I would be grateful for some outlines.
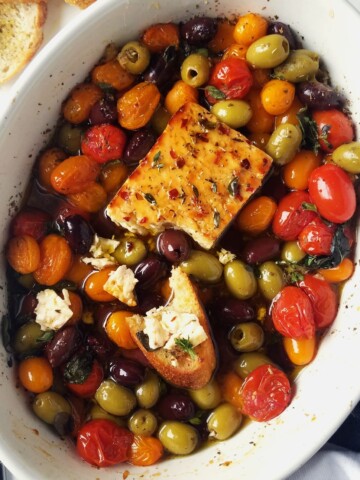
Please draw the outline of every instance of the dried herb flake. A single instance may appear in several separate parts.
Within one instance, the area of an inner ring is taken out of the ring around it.
[[[205,87],[205,91],[215,99],[217,100],[221,100],[226,99],[226,94],[220,90],[215,87],[215,86],[210,85]]]
[[[186,353],[193,359],[197,358],[196,357],[196,352],[194,351],[194,347],[189,338],[188,339],[184,338],[176,338],[175,341],[176,346],[177,346]]]
[[[151,205],[157,205],[157,203],[154,197],[150,193],[146,193],[145,192],[144,197]]]

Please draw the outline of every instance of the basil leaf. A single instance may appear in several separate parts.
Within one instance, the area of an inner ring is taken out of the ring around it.
[[[239,193],[240,189],[239,182],[237,177],[234,177],[230,182],[227,188],[228,190],[228,191],[232,197],[236,197]]]
[[[205,87],[205,91],[209,93],[213,98],[217,100],[221,100],[226,99],[226,94],[214,86],[208,85],[210,86]]]
[[[298,112],[297,117],[299,121],[299,126],[302,133],[302,139],[301,148],[312,150],[316,155],[318,152],[320,147],[317,126],[316,122],[312,118],[308,113],[307,108],[303,108]]]
[[[68,383],[82,384],[85,382],[91,372],[93,364],[93,358],[91,354],[87,352],[72,357],[70,361],[66,364],[64,371],[64,378]]]

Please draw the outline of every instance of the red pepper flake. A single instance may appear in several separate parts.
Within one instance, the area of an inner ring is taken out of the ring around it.
[[[196,139],[200,140],[206,143],[210,142],[209,141],[208,135],[205,133],[196,133]]]
[[[175,188],[171,190],[168,193],[170,199],[173,200],[177,199],[179,196],[179,191]]]
[[[183,118],[181,121],[181,128],[185,128],[188,123],[188,119],[187,118]]]
[[[243,159],[240,163],[240,164],[244,169],[248,170],[250,167],[250,163],[248,159],[247,158]]]
[[[216,153],[216,155],[214,160],[214,164],[217,165],[219,164],[223,155],[223,152],[221,150],[217,150]]]
[[[126,201],[129,199],[130,195],[129,191],[123,190],[122,192],[121,190],[119,194],[122,199]]]
[[[139,224],[143,224],[147,222],[148,220],[148,218],[146,217],[144,217],[139,220]]]
[[[124,220],[128,222],[128,220],[129,222],[131,217],[129,216],[125,216],[127,217],[123,217]]]
[[[219,132],[225,135],[228,135],[230,132],[230,128],[225,125],[221,123],[220,124],[219,122],[218,127]]]
[[[176,161],[176,166],[181,169],[182,168],[183,168],[185,164],[185,160],[184,159],[180,157],[180,159],[179,157]]]
[[[171,148],[170,151],[170,156],[174,159],[178,158],[178,156],[176,152]]]
[[[249,185],[248,185],[246,189],[247,192],[253,192],[255,190],[254,187],[253,187]]]
[[[263,158],[263,164],[265,167],[268,163],[268,159],[267,158]]]
[[[135,195],[137,200],[139,201],[143,200],[143,196],[137,192],[136,193]]]

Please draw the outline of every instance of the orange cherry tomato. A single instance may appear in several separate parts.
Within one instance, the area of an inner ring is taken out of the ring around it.
[[[6,258],[13,269],[20,274],[28,274],[34,272],[40,266],[40,248],[36,239],[29,235],[21,235],[23,236],[12,237],[7,246]]]
[[[179,79],[174,85],[167,95],[165,99],[165,106],[167,110],[171,115],[177,112],[185,103],[190,102],[198,103],[198,90]]]
[[[33,393],[41,393],[50,389],[53,383],[53,371],[50,364],[46,358],[42,357],[29,357],[19,363],[19,379],[24,388]]]
[[[231,57],[233,57],[245,60],[246,58],[246,53],[248,48],[244,45],[235,44],[231,44],[225,51],[223,55],[222,59],[227,59]]]
[[[55,284],[64,278],[72,263],[72,252],[66,240],[59,235],[53,234],[49,234],[40,242],[40,262],[39,266],[34,273],[34,279],[40,284],[50,286]]]
[[[274,79],[267,82],[263,87],[261,91],[261,98],[262,104],[264,108],[269,114],[274,115],[280,115],[285,113],[291,106],[293,102],[295,95],[295,87],[292,83],[282,80]]]
[[[225,401],[231,404],[237,408],[241,409],[242,407],[241,386],[242,388],[243,381],[237,374],[231,371],[225,374],[219,378],[219,383],[221,387],[222,396]]]
[[[103,186],[96,182],[91,182],[84,190],[78,193],[72,194],[67,195],[68,201],[78,208],[83,212],[94,213],[98,212],[102,207],[104,207],[107,201],[107,194]]]
[[[213,52],[218,53],[222,52],[232,45],[234,41],[233,37],[234,31],[234,25],[226,20],[222,20],[218,22],[217,31],[213,39],[209,42],[208,46]]]
[[[68,158],[56,166],[52,172],[50,178],[51,184],[54,190],[64,195],[80,193],[86,189],[97,177],[99,175],[100,169],[99,165],[92,159],[85,155],[80,155],[78,156],[73,156]]]
[[[315,355],[316,351],[316,338],[315,336],[311,338],[302,338],[296,339],[284,337],[283,339],[283,343],[285,351],[291,362],[295,365],[301,366],[309,364],[313,359]]]
[[[321,165],[321,160],[321,155],[320,155],[308,150],[300,150],[290,162],[283,167],[283,178],[285,183],[290,189],[299,190],[306,190],[308,187],[308,183],[310,175],[314,169]]]
[[[88,120],[92,106],[103,97],[103,93],[100,87],[91,83],[83,83],[73,89],[69,97],[65,102],[63,106],[63,117],[69,122],[73,124],[79,124]]]
[[[97,302],[110,302],[116,300],[114,296],[104,290],[104,285],[108,279],[110,273],[114,271],[117,267],[108,267],[98,271],[94,272],[88,276],[85,282],[84,288],[85,292],[90,299]]]
[[[303,104],[300,101],[296,95],[290,107],[282,114],[275,117],[275,128],[284,123],[290,123],[296,126],[300,125],[299,124],[299,120],[297,116],[297,115],[302,108],[304,108]]]
[[[245,100],[249,102],[251,109],[253,113],[251,118],[245,127],[252,133],[271,133],[274,128],[274,121],[275,117],[266,112],[262,104],[260,94],[260,90],[253,88],[248,94],[245,99]]]
[[[66,153],[62,150],[58,148],[50,148],[43,153],[40,157],[38,165],[38,176],[41,186],[48,190],[52,190],[51,179],[51,174],[57,165],[67,158]]]
[[[252,235],[257,235],[265,231],[270,225],[273,219],[277,207],[276,203],[272,198],[265,196],[260,196],[248,203],[240,212],[235,222],[234,226],[238,229]]]
[[[268,24],[267,20],[259,14],[249,13],[244,15],[240,16],[235,26],[234,33],[234,39],[237,43],[249,46],[255,41],[260,38],[266,35]]]
[[[160,93],[157,87],[153,83],[147,82],[141,82],[125,93],[120,97],[117,103],[118,116],[118,120],[121,126],[129,130],[136,130],[146,125],[150,120],[160,102]]]
[[[178,47],[180,42],[179,29],[177,25],[173,23],[160,23],[152,25],[146,29],[142,36],[142,43],[153,53],[159,53],[166,49],[169,46],[173,46]]]
[[[121,91],[128,88],[133,84],[135,80],[135,76],[130,73],[124,69],[116,59],[111,59],[111,60],[103,64],[96,66],[93,70],[91,74],[92,82],[97,85],[106,85],[113,88],[118,91]]]
[[[106,323],[105,329],[108,336],[116,345],[122,348],[131,350],[138,348],[136,344],[132,338],[129,327],[125,318],[133,316],[133,313],[126,311],[116,311],[110,315]]]
[[[129,460],[131,464],[139,466],[149,466],[154,464],[162,457],[164,452],[164,448],[161,442],[157,438],[140,435],[134,435],[133,444],[132,442]]]
[[[352,276],[354,269],[354,264],[352,260],[348,258],[344,258],[341,263],[337,266],[333,268],[325,269],[319,269],[318,272],[325,280],[331,283],[339,283],[344,281],[348,279]]]

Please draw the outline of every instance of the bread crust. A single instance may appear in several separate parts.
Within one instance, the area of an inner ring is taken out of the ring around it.
[[[84,9],[86,8],[96,1],[97,0],[65,0],[65,2],[71,5],[76,6],[82,9]]]

